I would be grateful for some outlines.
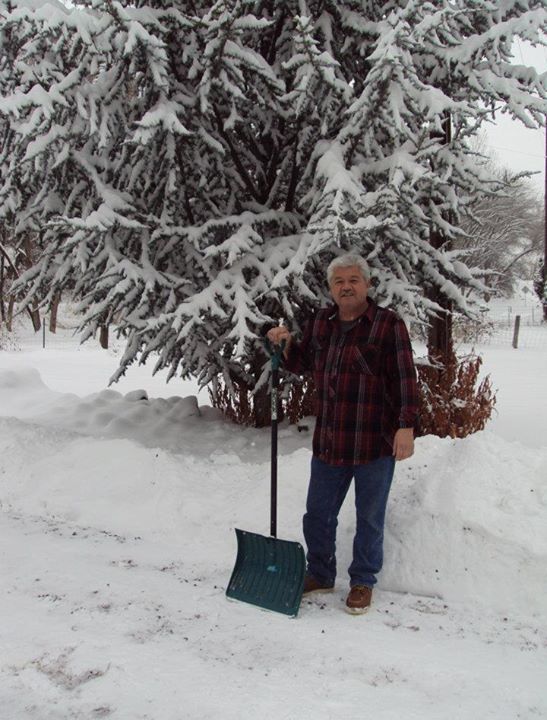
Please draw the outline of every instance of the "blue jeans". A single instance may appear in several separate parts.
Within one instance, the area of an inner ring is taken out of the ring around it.
[[[336,574],[336,531],[338,523],[338,515],[352,480],[355,480],[356,528],[353,546],[353,560],[349,568],[350,586],[359,585],[373,586],[383,563],[383,545],[385,512],[395,466],[395,459],[389,456],[380,458],[369,463],[355,466],[332,466],[313,456],[311,466],[311,475],[303,524],[304,535],[308,549],[307,556],[308,572],[326,586],[334,585]]]

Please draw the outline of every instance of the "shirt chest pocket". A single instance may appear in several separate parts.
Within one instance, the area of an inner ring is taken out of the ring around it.
[[[321,372],[324,370],[326,362],[326,358],[328,351],[328,344],[324,338],[314,338],[312,342],[312,371],[317,372]]]
[[[352,367],[355,372],[373,376],[377,376],[381,374],[381,351],[378,346],[364,343],[353,346],[353,358]]]

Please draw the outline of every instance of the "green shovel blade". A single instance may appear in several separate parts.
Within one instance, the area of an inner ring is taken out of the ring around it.
[[[304,549],[300,543],[289,541],[236,529],[238,549],[235,565],[226,593],[227,597],[291,616],[296,616],[301,602],[306,564]]]

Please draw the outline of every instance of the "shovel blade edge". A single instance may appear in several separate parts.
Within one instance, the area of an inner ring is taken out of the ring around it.
[[[300,543],[257,534],[235,528],[237,540],[237,555],[234,567],[226,592],[227,597],[293,617],[297,615],[302,597],[306,564],[304,549]]]

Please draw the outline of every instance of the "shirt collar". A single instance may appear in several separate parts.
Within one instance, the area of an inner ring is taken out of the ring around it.
[[[367,299],[367,308],[365,311],[357,320],[360,321],[365,318],[371,323],[372,323],[376,314],[378,307],[374,300],[369,297]],[[335,304],[330,306],[329,305],[329,309],[328,320],[334,320],[338,319],[338,308]]]

